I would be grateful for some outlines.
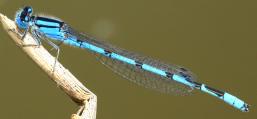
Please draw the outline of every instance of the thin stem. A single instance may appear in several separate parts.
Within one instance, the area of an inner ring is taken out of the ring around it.
[[[32,38],[30,33],[27,34],[25,38],[21,41],[21,35],[19,32],[19,30],[13,21],[9,19],[5,16],[0,13],[0,20],[2,23],[5,30],[9,35],[16,45],[21,48],[24,52],[26,54],[55,82],[69,97],[81,107],[78,112],[77,114],[72,114],[72,119],[95,119],[96,117],[97,98],[95,94],[93,93],[88,89],[74,76],[67,69],[63,67],[61,63],[57,61],[55,64],[55,59],[43,46],[37,47],[36,41]],[[53,73],[53,65],[55,65],[55,70]]]

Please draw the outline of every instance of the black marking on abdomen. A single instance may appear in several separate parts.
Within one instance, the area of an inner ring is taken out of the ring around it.
[[[142,68],[143,63],[138,61],[135,61],[136,64],[135,65],[140,68]]]
[[[81,40],[76,39],[78,40],[75,41],[79,43],[79,47],[81,48],[83,41]]]
[[[185,78],[189,77],[191,76],[189,76],[183,72],[179,72],[179,74]]]
[[[191,83],[193,83],[193,82],[190,77],[187,77],[184,79]]]
[[[173,74],[169,72],[165,72],[166,76],[166,77],[171,78],[172,78]]]
[[[215,89],[205,85],[205,88],[214,93],[218,96],[220,97],[225,95],[224,94],[225,92]]]
[[[104,49],[104,54],[109,57],[111,57],[112,52]]]
[[[195,82],[191,82],[193,83],[195,88],[200,89],[201,89],[202,83]]]

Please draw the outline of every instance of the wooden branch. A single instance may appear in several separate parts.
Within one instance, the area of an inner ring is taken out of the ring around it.
[[[22,42],[21,38],[21,34],[15,23],[0,13],[0,20],[2,23],[4,28],[12,39],[16,44],[19,47],[49,76],[67,95],[71,97],[72,100],[78,104],[79,104],[80,108],[77,113],[72,115],[71,119],[95,119],[96,117],[97,98],[95,94],[93,93],[88,89],[66,69],[57,61],[55,66],[54,73],[53,71],[53,67],[55,60],[55,58],[42,46],[35,46],[36,44],[35,39],[28,33]]]

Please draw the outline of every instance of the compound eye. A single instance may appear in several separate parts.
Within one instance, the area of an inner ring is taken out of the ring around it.
[[[27,6],[25,7],[24,7],[23,11],[27,12],[27,14],[32,14],[33,11],[32,8],[33,7]]]
[[[28,9],[28,13],[32,13],[32,9],[30,9],[32,8]]]

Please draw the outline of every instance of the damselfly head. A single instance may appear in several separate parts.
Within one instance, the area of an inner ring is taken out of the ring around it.
[[[19,10],[16,14],[15,18],[16,24],[17,24],[19,28],[24,29],[28,28],[29,23],[31,19],[33,11],[32,7],[28,6],[23,7],[25,8]]]
[[[20,17],[22,21],[29,22],[30,19],[32,15],[33,11],[32,7],[28,6],[27,6],[25,7],[24,7],[22,12],[21,13],[21,17]]]

